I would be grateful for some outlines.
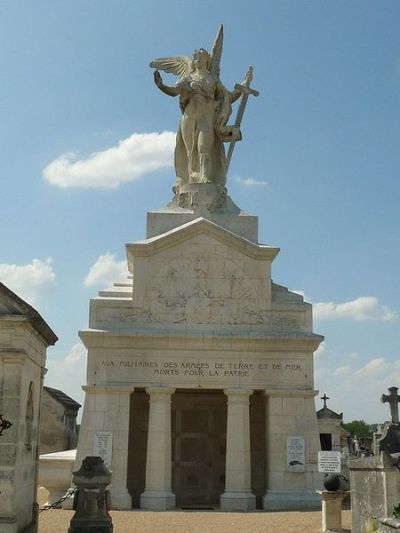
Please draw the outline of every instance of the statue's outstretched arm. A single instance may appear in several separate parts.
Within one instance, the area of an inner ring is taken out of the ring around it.
[[[176,97],[179,93],[179,91],[177,87],[169,86],[165,85],[162,80],[162,78],[158,70],[154,70],[154,81],[157,87],[163,92],[169,96]]]

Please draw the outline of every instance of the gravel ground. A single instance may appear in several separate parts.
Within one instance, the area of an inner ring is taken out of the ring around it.
[[[321,529],[321,515],[320,511],[308,512],[261,512],[239,513],[183,511],[160,512],[140,511],[135,510],[130,512],[116,511],[111,512],[114,529],[114,533],[240,533],[319,533]],[[66,533],[73,515],[73,511],[51,510],[40,514],[39,533]],[[350,511],[343,511],[343,525],[350,533],[351,521]],[[39,504],[43,505],[46,500],[46,493],[45,489],[39,489]]]

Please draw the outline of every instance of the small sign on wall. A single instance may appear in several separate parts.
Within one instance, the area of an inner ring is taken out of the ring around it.
[[[341,473],[341,455],[339,451],[318,451],[318,471],[321,473]]]
[[[305,442],[304,437],[300,436],[292,436],[287,438],[287,468],[289,472],[305,472]]]
[[[93,448],[93,453],[95,456],[99,456],[103,459],[105,464],[107,468],[111,468],[112,458],[112,447],[113,433],[110,431],[97,431],[94,433]]]

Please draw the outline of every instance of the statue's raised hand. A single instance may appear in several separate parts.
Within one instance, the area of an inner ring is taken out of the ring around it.
[[[158,70],[155,70],[153,74],[154,80],[155,83],[158,88],[161,88],[163,84],[162,78]]]

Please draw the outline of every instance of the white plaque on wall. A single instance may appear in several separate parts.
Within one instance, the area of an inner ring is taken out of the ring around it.
[[[318,451],[318,471],[321,473],[341,473],[341,455],[339,451]]]
[[[300,436],[292,436],[287,438],[287,468],[289,472],[305,472],[305,444],[304,437]]]
[[[111,468],[112,458],[112,445],[113,433],[110,431],[97,431],[94,433],[93,450],[93,454],[96,456],[100,456],[104,461],[107,468]]]

